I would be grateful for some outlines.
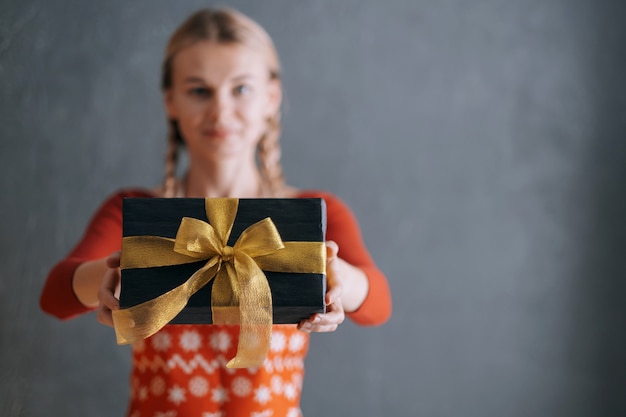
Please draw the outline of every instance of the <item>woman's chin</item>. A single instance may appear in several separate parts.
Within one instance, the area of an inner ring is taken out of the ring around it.
[[[230,159],[247,158],[249,154],[254,154],[255,150],[255,146],[246,146],[246,144],[236,141],[207,141],[202,145],[202,150],[196,149],[190,150],[190,153],[197,153],[202,155],[203,159],[213,161],[221,161],[226,158]]]

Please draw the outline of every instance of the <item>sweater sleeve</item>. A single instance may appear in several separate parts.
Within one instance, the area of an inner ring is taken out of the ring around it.
[[[107,257],[113,252],[120,250],[122,234],[122,202],[124,197],[149,197],[148,193],[141,191],[127,191],[116,193],[110,197],[101,205],[92,218],[81,240],[67,256],[53,267],[49,273],[40,297],[40,306],[43,311],[60,319],[69,319],[94,309],[84,306],[78,299],[73,290],[73,277],[76,270],[82,263]]]
[[[338,256],[345,261],[356,267],[360,268],[367,276],[369,283],[369,291],[362,305],[356,311],[346,314],[350,319],[360,325],[381,325],[390,318],[392,310],[391,295],[386,277],[378,268],[371,257],[363,241],[359,227],[355,217],[351,211],[341,200],[329,193],[323,193],[316,195],[305,193],[300,197],[320,197],[325,200],[327,208],[327,228],[326,239],[334,241],[338,244],[339,249]]]

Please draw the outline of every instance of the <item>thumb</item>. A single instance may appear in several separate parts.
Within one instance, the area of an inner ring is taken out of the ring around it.
[[[333,260],[337,257],[338,251],[339,249],[337,244],[333,241],[326,241],[326,245],[327,263],[331,262]]]
[[[120,267],[121,253],[120,251],[117,251],[110,254],[106,261],[107,267],[112,268],[116,268]]]

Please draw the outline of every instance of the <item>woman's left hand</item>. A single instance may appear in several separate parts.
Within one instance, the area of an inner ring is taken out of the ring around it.
[[[338,249],[338,245],[333,241],[326,241],[327,259],[327,266],[326,270],[327,286],[327,290],[325,298],[326,306],[326,314],[314,314],[309,319],[301,321],[298,325],[298,329],[304,332],[333,332],[345,320],[345,315],[341,298],[343,291],[343,287],[339,272],[339,262],[337,257]]]

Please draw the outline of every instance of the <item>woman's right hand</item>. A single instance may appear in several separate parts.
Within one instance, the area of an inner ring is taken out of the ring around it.
[[[100,323],[113,327],[112,310],[119,310],[119,303],[120,281],[121,277],[120,270],[120,251],[112,253],[107,259],[106,262],[108,269],[105,274],[98,292],[98,297],[99,303],[97,311],[97,318]]]

